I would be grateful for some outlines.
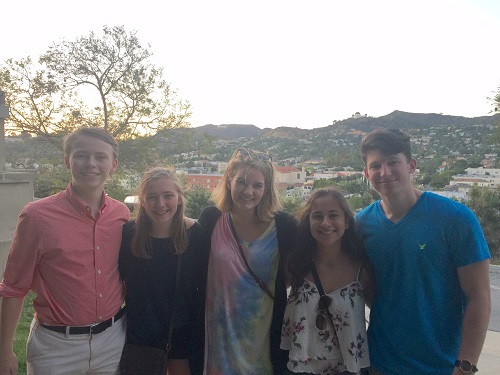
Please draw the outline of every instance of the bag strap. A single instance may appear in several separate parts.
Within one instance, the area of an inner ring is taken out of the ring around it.
[[[269,289],[267,285],[251,268],[244,254],[243,249],[238,236],[235,229],[230,212],[227,213],[228,220],[232,234],[238,246],[239,252],[245,264],[246,268],[262,290],[274,301],[274,297],[272,293]]]
[[[173,321],[175,320],[176,306],[176,298],[179,294],[180,284],[180,279],[182,259],[182,253],[178,254],[176,271],[176,275],[175,288],[173,298],[174,303],[171,316],[169,322],[166,347],[165,346],[165,350],[168,354],[171,348],[171,344],[173,333],[174,325]]]
[[[327,295],[325,293],[318,274],[315,266],[313,262],[311,271],[317,288],[320,295],[321,296]],[[332,315],[328,308],[327,315],[328,319],[330,323],[335,334],[336,336],[336,329],[333,320]]]

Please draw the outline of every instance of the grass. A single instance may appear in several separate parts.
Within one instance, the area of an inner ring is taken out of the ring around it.
[[[23,308],[19,322],[17,327],[13,345],[14,351],[18,359],[18,375],[26,375],[26,343],[30,328],[31,323],[34,316],[34,310],[32,304],[35,295],[31,291],[25,299]]]

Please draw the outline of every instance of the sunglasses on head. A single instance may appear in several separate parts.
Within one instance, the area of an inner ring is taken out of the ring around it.
[[[269,154],[244,148],[239,148],[235,151],[234,156],[236,156],[240,155],[244,157],[249,157],[253,159],[255,159],[272,162],[272,156]]]

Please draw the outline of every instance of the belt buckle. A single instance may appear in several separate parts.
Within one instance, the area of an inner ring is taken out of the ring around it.
[[[90,330],[89,334],[90,333],[92,335],[94,333],[93,330],[96,326],[100,325],[102,322],[100,323],[96,323],[89,326]]]

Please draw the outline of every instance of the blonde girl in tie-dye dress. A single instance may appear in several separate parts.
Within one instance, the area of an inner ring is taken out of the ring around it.
[[[286,365],[287,353],[279,348],[281,328],[286,301],[285,265],[288,252],[294,237],[296,222],[289,214],[277,211],[279,207],[278,197],[274,183],[274,170],[271,157],[267,154],[245,149],[237,149],[229,162],[223,179],[212,195],[217,207],[210,207],[201,214],[199,221],[211,236],[208,263],[205,316],[205,356],[204,375],[266,375],[281,374]]]

